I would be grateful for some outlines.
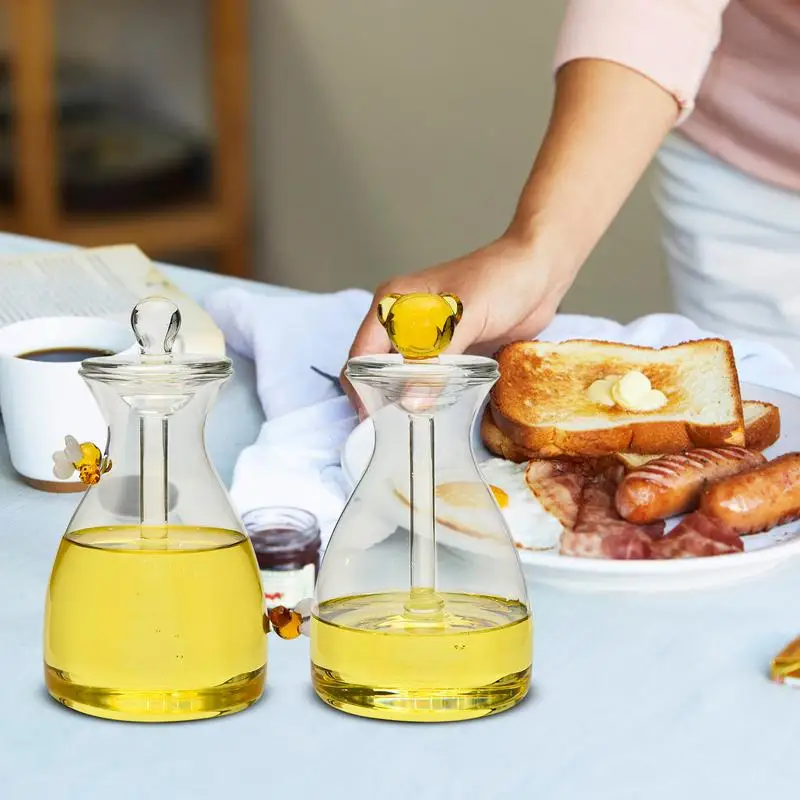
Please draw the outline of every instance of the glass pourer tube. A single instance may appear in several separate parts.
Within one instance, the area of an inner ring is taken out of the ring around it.
[[[441,612],[444,604],[436,594],[435,477],[435,424],[432,416],[414,411],[413,406],[406,404],[409,422],[409,477],[411,506],[410,527],[410,575],[411,593],[406,608],[409,614],[430,616]],[[389,295],[378,304],[378,315],[394,347],[403,357],[405,362],[436,361],[440,353],[450,344],[463,310],[460,300],[455,295],[414,293],[405,295]]]
[[[411,592],[405,609],[411,615],[433,615],[442,611],[443,603],[436,593],[436,551],[434,475],[435,453],[434,421],[432,417],[409,414],[410,500],[411,507],[410,520],[410,578]]]
[[[167,417],[153,416],[141,416],[139,420],[140,448],[140,516],[141,535],[143,539],[165,539],[167,535],[167,517],[169,482],[168,477],[169,422]]]
[[[161,398],[155,397],[133,405],[139,413],[140,480],[140,519],[141,535],[143,539],[166,539],[167,535],[169,481],[168,474],[169,430],[169,415],[174,409],[175,403],[172,397]],[[160,301],[154,298],[135,307],[131,316],[131,324],[145,362],[159,363],[170,358],[181,321],[180,310],[168,301]]]

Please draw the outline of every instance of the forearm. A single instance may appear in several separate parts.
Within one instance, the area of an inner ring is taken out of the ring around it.
[[[674,97],[660,86],[637,72],[612,62],[588,59],[573,61],[565,65],[557,74],[555,102],[549,125],[509,230],[524,241],[541,257],[556,265],[569,282],[608,227],[646,168],[679,115],[679,107]]]

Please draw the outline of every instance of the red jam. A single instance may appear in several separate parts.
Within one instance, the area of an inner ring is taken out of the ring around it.
[[[264,507],[245,513],[242,520],[253,547],[261,574],[266,609],[281,606],[291,608],[303,599],[313,597],[316,578],[319,569],[321,542],[319,526],[316,517],[309,512],[300,509],[284,507]]]

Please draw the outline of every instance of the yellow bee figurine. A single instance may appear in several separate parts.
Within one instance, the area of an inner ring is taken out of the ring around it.
[[[90,442],[79,443],[74,437],[67,435],[65,439],[65,449],[53,454],[53,472],[56,477],[63,480],[68,479],[76,470],[82,483],[89,485],[94,485],[98,483],[102,475],[108,472],[111,468],[111,462],[96,445]]]
[[[410,293],[408,294],[392,294],[382,298],[377,307],[377,315],[395,348],[405,359],[418,360],[436,357],[450,345],[455,329],[462,316],[463,306],[459,298],[452,294]]]

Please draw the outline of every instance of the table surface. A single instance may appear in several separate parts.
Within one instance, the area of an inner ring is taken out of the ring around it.
[[[263,699],[246,712],[210,721],[168,725],[123,724],[86,717],[59,706],[47,697],[42,678],[42,621],[45,590],[54,554],[77,500],[74,496],[45,494],[26,487],[12,473],[4,438],[0,435],[0,695],[3,717],[0,727],[0,799],[103,799],[306,798],[457,799],[531,798],[641,800],[794,797],[800,785],[800,692],[768,681],[768,660],[800,631],[800,564],[796,561],[753,582],[711,591],[645,595],[574,593],[547,587],[530,586],[536,623],[533,691],[515,710],[482,720],[438,725],[396,724],[366,720],[333,711],[316,699],[309,682],[308,640],[283,641],[270,636],[268,688]],[[263,418],[255,394],[253,365],[235,357],[236,377],[223,391],[209,422],[208,448],[223,479],[229,482],[237,452],[255,438]],[[183,269],[167,268],[173,279],[197,299],[232,280]],[[23,240],[0,235],[0,252],[37,246]],[[250,284],[255,291],[282,291],[260,284]]]

